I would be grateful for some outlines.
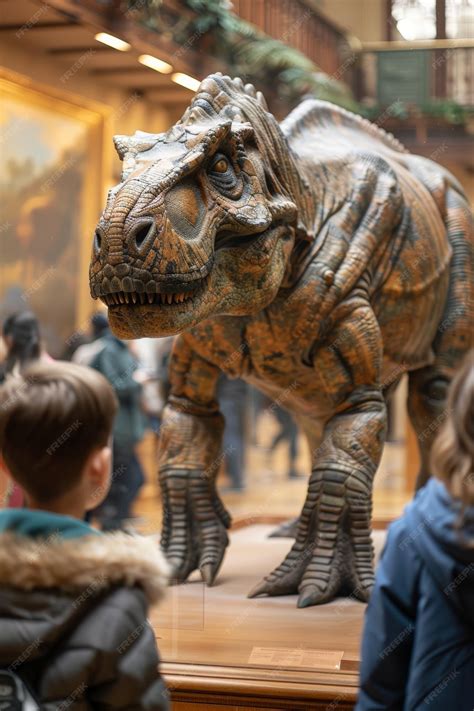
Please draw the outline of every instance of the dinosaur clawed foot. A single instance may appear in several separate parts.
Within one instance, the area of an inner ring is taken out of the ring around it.
[[[277,538],[281,537],[286,538],[295,538],[298,530],[299,517],[286,521],[281,524],[269,534],[269,538]]]
[[[318,536],[304,545],[297,540],[283,562],[269,575],[260,582],[249,592],[248,597],[252,598],[263,595],[273,596],[298,594],[297,607],[302,608],[326,603],[341,595],[364,602],[368,602],[374,581],[371,545],[361,548],[353,543],[348,532],[341,528],[337,533],[333,544],[327,539],[323,547],[321,539],[318,545]]]
[[[223,560],[228,541],[226,529],[230,526],[230,517],[219,498],[213,484],[198,472],[174,471],[163,475],[161,480],[165,513],[161,545],[171,566],[171,584],[183,583],[195,569],[199,569],[203,581],[208,587],[213,584]]]

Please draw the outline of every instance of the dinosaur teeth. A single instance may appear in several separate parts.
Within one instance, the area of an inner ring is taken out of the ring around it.
[[[203,279],[200,288],[191,292],[154,292],[118,291],[102,295],[101,300],[108,306],[131,304],[149,305],[153,304],[164,305],[180,304],[191,300],[208,285],[210,278],[210,274]]]

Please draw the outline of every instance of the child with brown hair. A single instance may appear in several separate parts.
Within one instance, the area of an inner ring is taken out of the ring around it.
[[[432,470],[435,475],[418,493],[401,518],[390,526],[386,545],[377,571],[375,587],[367,609],[363,639],[359,698],[356,711],[396,709],[411,711],[428,708],[433,711],[471,711],[474,707],[474,352],[471,352],[450,387],[444,424],[432,449]]]
[[[50,365],[35,365],[9,380],[0,390],[0,452],[4,467],[25,492],[28,508],[0,510],[0,681],[3,695],[8,693],[11,680],[12,707],[17,681],[31,692],[41,709],[141,709],[161,711],[168,708],[167,692],[159,673],[155,636],[147,621],[148,605],[157,601],[166,585],[168,566],[153,540],[134,538],[123,533],[102,534],[83,522],[85,512],[101,503],[110,486],[111,430],[118,403],[110,384],[95,370],[59,361]]]

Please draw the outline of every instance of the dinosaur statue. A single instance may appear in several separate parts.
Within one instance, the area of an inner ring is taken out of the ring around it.
[[[224,423],[214,394],[220,371],[249,382],[294,413],[311,443],[312,469],[294,543],[284,561],[251,592],[250,596],[299,593],[298,607],[324,603],[343,593],[367,601],[373,582],[373,548],[371,538],[371,491],[385,439],[387,397],[404,372],[409,372],[408,411],[418,437],[422,463],[419,483],[428,477],[428,457],[434,434],[443,420],[446,386],[472,341],[473,230],[469,209],[461,187],[447,171],[426,158],[411,155],[391,136],[357,116],[328,102],[304,100],[280,125],[269,111],[261,94],[239,80],[216,74],[205,78],[181,120],[163,134],[138,133],[114,138],[123,166],[122,182],[111,190],[95,234],[90,272],[91,295],[108,305],[111,328],[121,339],[178,334],[171,359],[171,394],[165,410],[159,458],[164,515],[162,545],[180,582],[197,568],[208,585],[214,581],[228,543],[229,516],[218,496],[216,482]]]

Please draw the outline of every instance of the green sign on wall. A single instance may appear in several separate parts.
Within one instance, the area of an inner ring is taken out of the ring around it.
[[[432,52],[424,50],[410,50],[408,51],[386,51],[378,53],[377,60],[377,91],[379,104],[387,106],[398,100],[408,104],[420,105],[426,103],[430,96],[430,84]]]

